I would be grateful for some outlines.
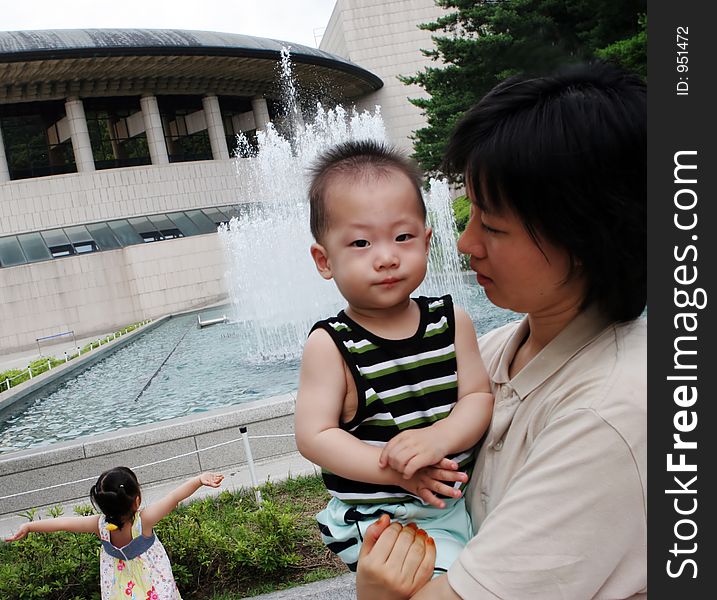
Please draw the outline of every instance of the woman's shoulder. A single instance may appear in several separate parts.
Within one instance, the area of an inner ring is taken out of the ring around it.
[[[510,338],[522,321],[522,315],[516,315],[516,319],[480,335],[478,339],[481,352],[484,356],[489,353],[498,349]]]

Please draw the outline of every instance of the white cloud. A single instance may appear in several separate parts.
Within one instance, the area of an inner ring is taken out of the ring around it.
[[[123,0],[119,2],[105,2],[94,0],[24,0],[4,4],[0,20],[0,28],[5,31],[39,29],[122,28],[160,28],[201,30],[236,33],[273,38],[316,47],[331,14],[335,0],[164,0]]]

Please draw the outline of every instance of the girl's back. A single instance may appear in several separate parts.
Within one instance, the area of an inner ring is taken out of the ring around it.
[[[162,544],[152,531],[148,537],[143,534],[141,510],[135,514],[131,526],[110,532],[105,518],[101,516],[99,520],[99,535],[102,541],[102,548],[100,562],[100,579],[102,600],[181,600],[172,572],[170,561]],[[130,538],[128,542],[119,548],[112,541],[118,544]]]

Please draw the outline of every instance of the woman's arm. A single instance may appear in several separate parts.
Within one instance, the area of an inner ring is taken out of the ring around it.
[[[646,537],[645,505],[638,461],[619,432],[594,411],[584,408],[557,419],[538,434],[523,465],[512,478],[502,498],[479,526],[479,530],[450,569],[447,577],[438,578],[414,597],[450,600],[459,597],[481,600],[530,596],[539,600],[551,600],[558,597],[593,598],[619,567],[623,573],[625,590],[612,591],[624,598],[640,592],[645,583],[644,557]],[[379,580],[384,587],[383,599],[402,599],[401,591],[390,584],[391,571],[387,562],[400,563],[407,553],[396,548],[385,561],[374,560],[368,570],[358,566],[357,589],[364,589]],[[361,595],[358,600],[372,600],[373,596]]]
[[[209,472],[205,472],[188,480],[159,500],[146,507],[142,512],[143,535],[148,535],[156,524],[161,519],[175,509],[178,503],[194,494],[200,487],[207,486],[215,488],[219,487],[224,477],[222,474]]]
[[[17,541],[23,538],[30,532],[45,533],[64,531],[76,533],[98,533],[98,529],[99,515],[90,515],[79,517],[63,517],[32,521],[22,524],[15,534],[5,539],[6,542],[10,542]]]

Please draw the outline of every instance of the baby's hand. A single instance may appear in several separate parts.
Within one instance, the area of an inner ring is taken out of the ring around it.
[[[390,440],[383,449],[379,458],[379,467],[389,466],[402,474],[405,479],[410,479],[419,469],[439,463],[446,455],[440,440],[430,426],[422,429],[410,430],[402,432]]]
[[[469,479],[466,473],[457,471],[457,465],[445,459],[437,465],[420,469],[410,480],[406,482],[405,489],[420,497],[423,501],[438,508],[445,508],[445,502],[438,495],[446,496],[450,498],[460,498],[462,495],[461,491],[451,486],[449,482],[465,482]]]
[[[219,487],[224,478],[223,474],[211,472],[205,472],[200,475],[200,481],[203,485],[215,488]]]
[[[28,523],[23,524],[13,536],[5,538],[5,542],[12,542],[17,541],[23,538],[30,532],[30,528]]]

